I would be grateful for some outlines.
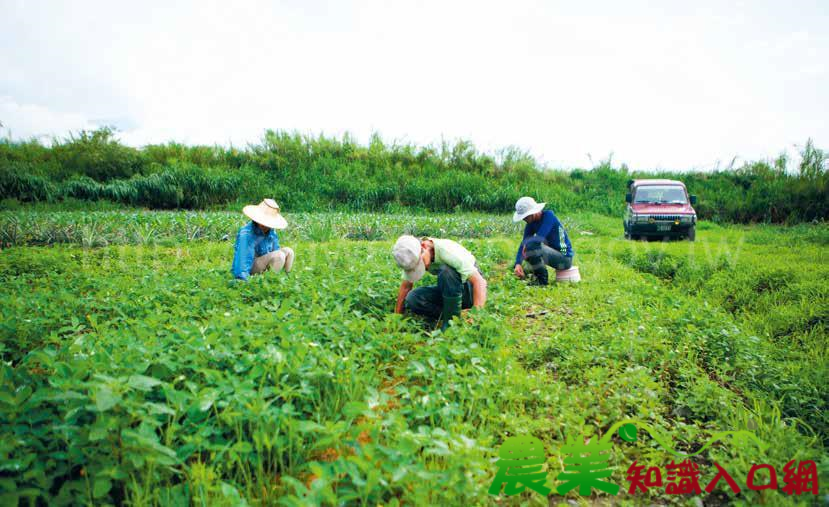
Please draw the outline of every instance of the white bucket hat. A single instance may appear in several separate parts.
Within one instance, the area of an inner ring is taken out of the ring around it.
[[[524,196],[520,198],[516,203],[515,208],[515,212],[513,216],[513,221],[518,222],[530,215],[538,212],[544,209],[546,203],[538,203],[531,197]]]
[[[265,199],[257,205],[248,205],[243,208],[243,213],[248,217],[255,222],[263,225],[272,229],[283,229],[287,226],[287,222],[280,213],[280,209],[277,203],[272,199]]]
[[[404,270],[404,276],[409,282],[414,283],[424,276],[425,270],[425,265],[422,260],[421,255],[421,242],[416,237],[409,235],[403,235],[398,238],[393,248],[393,255],[398,266]]]

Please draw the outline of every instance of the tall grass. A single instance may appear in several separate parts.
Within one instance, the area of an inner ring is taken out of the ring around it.
[[[511,146],[493,155],[481,153],[469,142],[422,147],[406,144],[387,144],[376,134],[365,147],[346,134],[341,139],[267,130],[260,143],[243,148],[214,146],[188,146],[177,143],[150,145],[137,149],[120,144],[111,130],[104,129],[54,141],[50,147],[34,141],[0,140],[0,199],[55,202],[70,198],[94,201],[107,201],[159,209],[216,207],[273,196],[292,211],[339,209],[365,211],[412,208],[428,211],[506,211],[521,195],[532,195],[551,204],[559,212],[589,211],[617,215],[623,211],[626,181],[636,177],[666,177],[682,179],[700,199],[697,210],[701,218],[729,222],[794,222],[826,219],[829,214],[827,155],[807,141],[798,173],[785,172],[785,159],[747,163],[735,170],[681,173],[631,171],[624,165],[615,169],[609,160],[590,170],[551,170],[540,166],[529,154]]]

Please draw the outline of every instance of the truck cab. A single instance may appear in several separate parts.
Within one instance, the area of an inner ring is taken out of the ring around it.
[[[692,206],[697,200],[696,195],[690,195],[682,181],[663,179],[637,179],[628,181],[627,205],[623,223],[625,239],[637,239],[650,237],[671,238],[682,238],[695,241],[696,212]]]

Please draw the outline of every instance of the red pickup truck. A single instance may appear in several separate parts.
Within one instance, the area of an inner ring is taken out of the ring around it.
[[[662,237],[685,238],[691,241],[695,241],[696,212],[692,206],[697,200],[696,195],[689,195],[685,186],[681,181],[662,179],[637,179],[629,181],[626,197],[627,207],[623,222],[625,239],[638,239],[642,237]]]

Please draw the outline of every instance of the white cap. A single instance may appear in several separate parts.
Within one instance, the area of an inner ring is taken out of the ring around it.
[[[538,203],[531,197],[524,196],[520,198],[516,203],[515,208],[515,212],[513,216],[513,222],[519,222],[528,216],[543,210],[546,203]]]
[[[413,236],[409,235],[403,235],[398,238],[393,248],[393,255],[398,266],[404,270],[404,276],[408,281],[413,283],[419,280],[425,274],[425,265],[421,258],[421,244],[419,240]]]

